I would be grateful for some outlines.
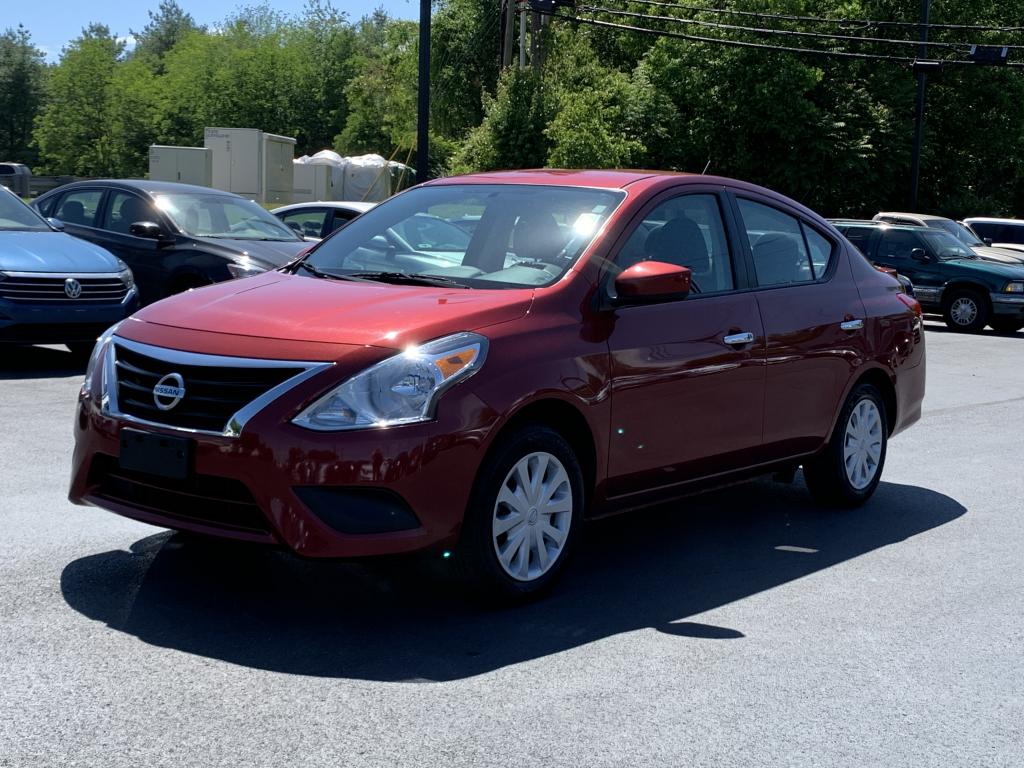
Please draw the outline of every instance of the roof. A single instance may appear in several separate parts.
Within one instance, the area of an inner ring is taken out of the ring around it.
[[[137,179],[96,179],[92,180],[81,181],[59,187],[63,189],[74,187],[101,185],[128,188],[151,194],[171,194],[175,193],[214,194],[235,197],[242,197],[233,193],[208,187],[172,182]]]
[[[1020,219],[1008,218],[986,217],[970,217],[964,219],[965,222],[988,223],[1019,225],[1024,225],[1024,220]]]
[[[616,189],[622,189],[634,183],[654,177],[676,177],[693,175],[662,171],[628,170],[574,170],[552,169],[526,169],[472,174],[436,180],[428,183],[434,185],[460,183],[480,183],[556,185]]]
[[[271,210],[274,214],[287,212],[309,208],[331,208],[354,211],[363,212],[367,211],[379,204],[377,202],[355,201],[310,201],[285,205]]]

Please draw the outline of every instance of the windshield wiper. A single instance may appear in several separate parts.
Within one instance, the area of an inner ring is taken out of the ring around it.
[[[355,275],[334,273],[324,271],[304,261],[300,261],[296,266],[294,270],[303,269],[318,278],[336,280],[365,282],[365,279]]]
[[[348,275],[358,279],[366,279],[375,281],[399,284],[468,288],[469,286],[454,280],[440,276],[413,274],[402,272],[361,272]]]

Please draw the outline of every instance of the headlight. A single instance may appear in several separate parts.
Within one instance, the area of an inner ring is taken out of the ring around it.
[[[375,365],[356,375],[321,398],[296,417],[292,423],[312,430],[329,431],[398,425],[426,421],[432,418],[435,402],[445,390],[479,370],[485,361],[488,343],[485,337],[472,333],[457,333],[405,351]]]
[[[126,289],[130,290],[134,285],[134,278],[131,270],[126,263],[119,259],[117,260],[119,272],[118,276],[125,285]]]
[[[121,323],[120,321],[106,330],[97,340],[88,362],[80,394],[85,395],[92,391],[94,377],[98,368],[102,363],[103,357],[109,343]]]
[[[263,268],[250,263],[241,263],[229,262],[226,266],[233,278],[242,278],[255,276],[263,273],[267,270]]]
[[[1004,292],[1009,293],[1024,293],[1024,281],[1013,281],[1006,284],[1004,288]]]

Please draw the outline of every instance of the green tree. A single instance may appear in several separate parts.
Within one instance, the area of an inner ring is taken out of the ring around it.
[[[150,60],[158,71],[162,71],[162,61],[166,54],[189,33],[200,29],[191,15],[183,10],[175,0],[161,0],[156,12],[148,11],[149,20],[141,31],[130,31],[136,42],[134,55]]]
[[[43,53],[32,44],[29,32],[20,25],[15,29],[7,29],[0,36],[0,160],[34,164],[37,160],[37,154],[31,143],[34,120],[42,104],[45,69]]]

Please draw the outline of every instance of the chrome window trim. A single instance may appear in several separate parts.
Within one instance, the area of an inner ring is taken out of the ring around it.
[[[335,365],[333,362],[318,362],[235,357],[189,352],[151,345],[129,340],[115,335],[107,346],[104,359],[101,410],[104,414],[131,423],[186,433],[235,438],[239,436],[248,421],[270,403],[296,386]],[[182,427],[151,421],[123,413],[118,409],[117,394],[116,351],[117,344],[137,353],[173,364],[235,368],[304,368],[303,371],[273,387],[244,406],[230,417],[222,432]]]
[[[123,282],[121,279],[124,270],[115,272],[34,272],[14,271],[4,270],[0,269],[0,274],[8,277],[21,278],[40,278],[63,279],[69,278],[82,279],[88,279],[107,278]]]

